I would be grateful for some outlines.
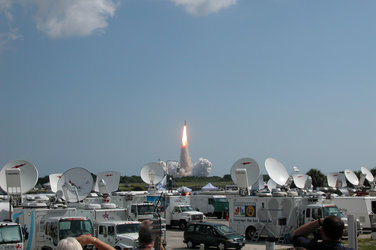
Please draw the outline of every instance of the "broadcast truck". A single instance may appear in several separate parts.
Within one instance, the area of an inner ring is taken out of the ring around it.
[[[126,209],[121,209],[117,208],[111,209],[102,209],[99,204],[88,204],[84,209],[77,209],[77,215],[81,217],[86,217],[92,220],[94,229],[94,235],[99,239],[107,243],[112,246],[116,249],[132,249],[138,247],[138,234],[140,222],[138,221],[131,221],[127,220],[127,214]],[[99,207],[94,206],[99,205]]]
[[[21,228],[19,224],[18,223],[8,222],[0,222],[0,250],[7,249],[24,249],[23,242],[23,236]]]
[[[189,222],[201,221],[201,222],[206,220],[205,216],[202,212],[196,211],[190,206],[190,196],[172,196],[163,194],[161,195],[151,195],[147,196],[147,200],[154,203],[158,208],[161,212],[166,221],[166,226],[178,226],[182,230],[184,230]]]
[[[364,229],[369,230],[376,229],[376,197],[368,196],[347,196],[345,197],[339,196],[337,197],[333,197],[333,200],[339,209],[343,210],[346,214],[350,214],[355,216],[362,224]]]
[[[289,196],[281,197],[269,197],[228,195],[229,203],[229,226],[236,232],[245,235],[248,240],[257,241],[261,236],[277,238],[279,243],[289,242],[291,233],[300,226],[308,222],[330,215],[340,216],[344,223],[347,228],[347,219],[331,201],[320,201],[312,197]],[[360,231],[360,224],[358,228]]]
[[[61,208],[51,209],[46,207],[42,208],[30,207],[16,207],[12,217],[15,222],[19,223],[24,231],[25,235],[28,235],[27,240],[25,236],[24,249],[31,250],[37,249],[48,250],[56,249],[59,240],[69,237],[74,237],[82,235],[94,235],[93,227],[91,220],[85,217],[76,217],[76,208]],[[89,245],[84,249],[91,249],[94,247]]]
[[[128,219],[133,220],[143,221],[144,220],[153,220],[154,204],[146,201],[146,195],[142,193],[143,194],[137,194],[127,193],[125,194],[119,195],[119,194],[111,196],[111,202],[112,202],[118,206],[119,208],[123,208],[127,210]]]

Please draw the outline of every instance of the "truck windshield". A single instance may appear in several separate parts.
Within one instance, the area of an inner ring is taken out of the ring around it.
[[[19,226],[17,225],[7,225],[5,226],[0,226],[0,244],[13,243],[21,242],[22,240],[21,231]]]
[[[324,218],[325,217],[330,215],[334,215],[340,217],[344,217],[344,215],[339,211],[338,207],[334,206],[329,206],[331,207],[323,207]]]
[[[81,220],[63,219],[65,220],[60,220],[59,225],[59,231],[60,239],[63,239],[69,237],[76,237],[82,235],[86,235],[90,234],[93,235],[93,229],[92,224],[90,220]]]
[[[192,207],[190,206],[182,206],[181,208],[180,206],[181,212],[191,211],[194,211]]]
[[[154,209],[154,205],[152,204],[148,205],[150,204],[146,205],[138,205],[138,214],[142,215],[143,214],[148,214],[153,213]]]
[[[138,223],[136,224],[126,224],[118,225],[116,226],[116,230],[117,234],[135,233],[138,233],[139,229],[139,225]]]

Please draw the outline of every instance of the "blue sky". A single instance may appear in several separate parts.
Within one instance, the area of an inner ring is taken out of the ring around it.
[[[52,1],[0,0],[0,166],[14,159],[28,160],[37,166],[41,176],[75,167],[83,167],[95,173],[105,170],[118,170],[123,175],[139,175],[142,165],[157,160],[179,160],[181,133],[185,119],[188,123],[189,149],[194,163],[202,156],[213,163],[212,175],[229,174],[232,164],[241,157],[252,157],[257,161],[265,174],[264,162],[267,157],[274,157],[283,163],[290,173],[293,166],[298,166],[303,173],[314,167],[325,173],[349,169],[358,171],[363,165],[370,169],[376,166],[375,106],[376,102],[375,1],[334,1],[269,0],[258,1],[238,0],[58,0]]]

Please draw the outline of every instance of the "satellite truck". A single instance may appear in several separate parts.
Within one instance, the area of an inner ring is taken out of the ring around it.
[[[180,229],[184,230],[186,227],[188,222],[195,221],[202,221],[206,218],[202,212],[195,211],[190,205],[190,201],[189,196],[177,196],[167,192],[160,192],[156,189],[156,185],[162,181],[166,174],[164,168],[160,162],[153,162],[145,165],[141,170],[141,177],[143,181],[149,185],[149,193],[146,198],[146,201],[154,204],[154,215],[155,219],[159,220],[162,226],[165,222],[166,226],[179,226]]]
[[[67,202],[80,202],[87,194],[87,190],[91,190],[93,183],[92,177],[87,175],[88,171],[81,168],[74,168],[65,172],[58,181],[57,188],[56,198],[48,204],[37,200],[30,202],[20,202],[14,209],[12,216],[12,220],[20,224],[25,234],[25,240],[24,249],[56,249],[59,240],[69,237],[73,237],[85,234],[95,235],[91,220],[85,217],[79,217],[76,213],[76,208],[67,208],[65,204],[59,203],[57,201],[63,199]],[[29,173],[20,179],[22,189],[22,183],[35,185],[38,176],[36,168],[32,164],[27,164],[21,168],[21,172]],[[91,249],[94,247],[90,245],[84,249]]]
[[[251,197],[249,191],[260,175],[260,169],[256,161],[251,158],[243,158],[234,163],[231,170],[231,176],[234,182],[239,188],[239,195],[228,195],[229,205],[229,225],[235,232],[245,235],[248,240],[256,241],[261,237],[271,237],[277,239],[278,243],[289,242],[291,233],[297,228],[305,223],[333,214],[338,216],[347,222],[347,220],[333,203],[325,201],[319,196],[305,195],[307,196],[298,196],[298,193],[293,191],[282,191],[278,189],[274,189],[267,193],[261,190]],[[286,189],[288,188],[285,184],[290,185],[292,179],[287,172],[282,163],[272,158],[268,158],[265,162],[265,167],[272,181]],[[294,174],[294,181],[297,187],[301,189],[311,185],[309,176],[302,174]]]
[[[363,226],[363,230],[370,231],[370,230],[375,231],[376,227],[376,196],[334,196],[332,199],[339,209],[343,210],[345,213],[354,215],[356,219],[358,219]],[[362,176],[364,176],[371,185],[371,191],[373,191],[375,179],[370,171],[366,168],[362,166],[361,169],[362,174],[363,174],[359,180],[355,173],[350,170],[346,169],[344,172],[346,179],[358,189],[358,190],[363,187],[363,181]],[[328,175],[328,183],[331,177],[333,180],[333,177]],[[356,192],[359,194],[366,193],[364,192]]]
[[[138,234],[140,222],[136,221],[128,220],[127,210],[123,208],[116,208],[115,204],[111,202],[110,194],[118,189],[120,177],[120,173],[112,171],[97,173],[97,178],[94,186],[94,190],[101,194],[102,201],[100,204],[96,203],[82,203],[77,208],[77,216],[86,217],[92,220],[94,229],[94,233],[97,238],[107,243],[117,249],[132,249],[138,247]]]

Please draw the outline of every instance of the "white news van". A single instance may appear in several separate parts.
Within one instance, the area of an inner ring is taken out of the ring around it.
[[[374,215],[376,215],[376,197],[366,196],[349,196],[345,197],[339,196],[337,197],[333,197],[333,200],[339,209],[343,210],[345,214],[354,215],[362,224],[364,229],[371,229],[373,223],[375,227],[375,221]]]
[[[21,228],[19,224],[18,223],[8,222],[0,222],[0,250],[7,249],[24,249],[23,242],[23,236]]]
[[[165,218],[167,226],[179,226],[180,229],[183,230],[186,228],[188,222],[201,221],[205,221],[206,219],[205,215],[202,212],[196,211],[190,206],[190,196],[172,196],[163,194],[161,195],[154,195],[156,196],[151,195],[147,196],[147,200],[155,203],[159,203],[157,205],[161,211],[164,218]]]
[[[82,217],[76,217],[76,208],[58,208],[54,209],[29,207],[16,207],[12,216],[14,221],[18,222],[28,236],[28,239],[25,239],[24,249],[31,250],[29,249],[36,250],[40,249],[45,250],[51,250],[56,249],[59,240],[69,237],[73,237],[83,235],[94,234],[92,223],[90,219]],[[91,249],[93,246],[87,246],[86,249]]]
[[[228,195],[229,205],[229,226],[236,232],[245,235],[247,239],[256,241],[261,236],[278,238],[278,242],[288,242],[291,234],[294,230],[305,223],[330,215],[336,215],[340,217],[344,220],[345,226],[347,226],[347,219],[341,214],[336,206],[332,203],[320,202],[309,198],[296,196],[288,197],[268,197]]]
[[[87,205],[85,209],[77,209],[77,216],[86,217],[92,220],[94,228],[94,233],[97,238],[101,240],[118,249],[132,249],[138,247],[138,234],[140,222],[136,221],[128,221],[126,211],[125,209],[120,209],[116,208],[112,209],[103,208],[96,208],[92,203],[91,205]]]

